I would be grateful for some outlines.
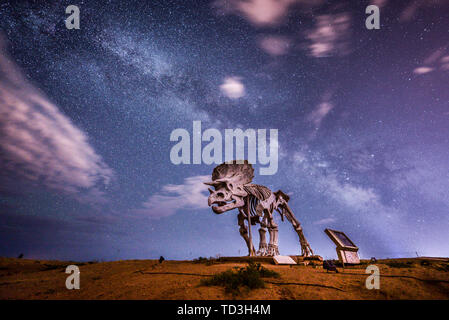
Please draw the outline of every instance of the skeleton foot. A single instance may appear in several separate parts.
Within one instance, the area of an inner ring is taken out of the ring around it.
[[[278,244],[278,228],[277,223],[276,225],[272,219],[269,221],[270,225],[268,229],[270,236],[270,241],[268,245],[268,256],[272,256],[279,255]]]
[[[301,256],[305,256],[306,257],[311,256],[313,255],[313,251],[310,246],[305,237],[300,226],[299,226],[295,228],[295,229],[299,237],[301,249]]]
[[[268,254],[268,247],[266,243],[263,243],[259,245],[259,248],[256,254],[258,255],[256,256],[267,256]]]
[[[259,248],[256,254],[258,255],[256,256],[266,256],[268,253],[268,247],[266,241],[266,228],[262,226],[259,230],[260,239],[259,244]]]
[[[277,245],[269,244],[268,247],[268,254],[266,255],[270,256],[274,256],[279,255],[278,245],[277,247]]]

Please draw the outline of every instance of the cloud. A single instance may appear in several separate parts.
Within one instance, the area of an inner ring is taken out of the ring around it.
[[[419,68],[415,68],[413,72],[416,74],[425,74],[433,71],[434,69],[430,67],[417,67]]]
[[[424,7],[430,7],[434,9],[440,9],[437,7],[441,7],[444,6],[448,4],[448,0],[434,0],[430,1],[426,0],[412,0],[401,13],[399,17],[399,21],[402,22],[409,22],[415,18],[416,17],[416,13],[420,11],[419,9],[423,8]]]
[[[335,88],[329,88],[322,94],[321,101],[311,112],[306,115],[305,120],[308,122],[313,124],[313,130],[309,136],[309,140],[314,140],[321,126],[323,121],[335,107],[331,101]]]
[[[280,25],[285,22],[286,18],[293,6],[300,6],[303,8],[308,9],[322,5],[325,0],[215,0],[212,5],[218,14],[233,14],[241,16],[252,24],[257,27],[275,27]]]
[[[374,170],[377,162],[377,160],[374,154],[370,152],[366,149],[360,148],[362,149],[351,151],[347,151],[348,157],[350,154],[350,158],[349,165],[355,172],[361,172],[359,173],[368,172]]]
[[[223,84],[220,85],[220,89],[223,94],[229,98],[233,99],[237,99],[243,97],[245,94],[245,87],[241,81],[241,77],[226,77],[224,80]]]
[[[435,63],[444,53],[444,51],[447,49],[445,48],[439,48],[432,52],[429,56],[425,58],[424,63],[426,65]]]
[[[173,185],[171,184],[163,186],[161,191],[151,196],[147,201],[142,204],[143,208],[134,210],[132,212],[156,219],[173,215],[179,210],[196,209],[204,209],[208,208],[207,200],[208,196],[208,191],[207,186],[202,183],[210,180],[210,176],[193,176],[185,179],[183,185]]]
[[[309,121],[313,122],[316,127],[319,128],[323,120],[334,107],[334,105],[328,102],[322,102],[309,114],[307,118]]]
[[[328,212],[336,212],[336,217],[333,213],[322,219],[337,218],[339,226],[351,229],[364,225],[368,233],[376,234],[375,238],[378,242],[371,250],[382,243],[387,245],[386,249],[392,251],[406,251],[413,245],[410,241],[408,235],[416,231],[416,224],[407,220],[408,210],[407,204],[402,202],[393,202],[389,203],[380,189],[376,189],[376,185],[368,185],[366,179],[362,179],[357,182],[347,179],[346,170],[342,170],[338,163],[331,163],[323,169],[317,164],[325,160],[320,152],[314,152],[305,145],[298,151],[290,154],[292,174],[292,182],[303,181],[301,189],[306,185],[312,189],[321,199]],[[330,220],[317,220],[314,224],[334,223]],[[399,225],[402,232],[397,232]]]
[[[440,71],[445,71],[449,70],[449,55],[447,55],[447,45],[434,51],[427,57],[423,60],[424,65],[416,68],[413,71],[413,73],[420,75],[429,73],[435,71],[442,70]]]
[[[442,203],[449,209],[449,160],[448,156],[440,151],[444,149],[443,145],[435,143],[435,145],[431,145],[424,147],[422,153],[418,154],[410,148],[406,148],[397,151],[398,156],[408,161],[397,163],[385,162],[393,174],[391,178],[391,185],[396,192],[417,192],[421,199],[434,203]]]
[[[212,5],[216,12],[223,15],[232,14],[240,16],[247,20],[256,27],[277,27],[286,22],[288,16],[292,14],[294,8],[297,13],[309,16],[313,16],[313,10],[319,7],[326,2],[322,0],[216,0]],[[305,32],[305,37],[308,44],[305,46],[311,56],[319,58],[333,56],[343,56],[351,52],[349,45],[351,18],[348,13],[338,13],[336,14],[328,14],[318,15],[316,19],[316,26]],[[263,37],[259,41],[259,46],[270,55],[277,56],[283,55],[287,53],[292,44],[291,40],[286,37],[272,35]],[[386,1],[377,0],[376,3],[382,6],[386,4]]]
[[[309,53],[313,57],[318,58],[334,56],[342,56],[350,53],[349,42],[351,19],[348,13],[341,13],[337,14],[330,14],[317,16],[315,28],[310,30],[306,31],[305,35],[309,42],[307,46]]]
[[[291,158],[295,169],[305,173],[309,177],[313,178],[313,185],[319,190],[323,190],[327,195],[343,205],[357,211],[370,211],[370,209],[383,207],[379,196],[373,189],[364,187],[339,179],[335,170],[330,167],[329,163],[320,158],[300,151],[297,151],[293,153]],[[322,165],[324,163],[327,165]]]
[[[365,188],[349,183],[343,183],[338,181],[335,175],[330,175],[323,178],[321,182],[326,189],[329,194],[336,200],[343,204],[356,210],[363,210],[372,208],[380,206],[380,197],[376,194],[372,188]]]
[[[287,37],[270,35],[269,36],[265,36],[259,40],[259,45],[264,51],[273,56],[279,56],[283,55],[287,53],[291,44],[291,42]]]
[[[447,56],[446,56],[442,58],[441,57],[440,63],[441,61],[441,69],[445,71],[448,71],[449,69],[449,55]]]
[[[409,5],[401,12],[399,20],[402,22],[404,22],[412,20],[416,12],[420,5],[420,1],[412,1],[410,5]]]
[[[375,5],[379,7],[380,8],[386,6],[388,2],[388,0],[371,0],[370,4],[373,5]]]
[[[332,216],[331,218],[327,218],[321,219],[312,223],[315,225],[326,225],[334,223],[338,220],[334,218]]]
[[[9,176],[9,180],[13,181],[10,185],[15,185],[16,177],[50,188],[76,195],[87,190],[97,190],[94,194],[99,195],[97,185],[107,185],[113,177],[113,172],[89,144],[87,136],[71,122],[69,118],[59,111],[58,107],[53,104],[39,91],[28,83],[16,66],[6,55],[4,45],[0,39],[0,105],[0,168],[3,177]]]
[[[249,22],[258,27],[279,25],[284,19],[290,6],[298,0],[217,0],[213,5],[218,12],[224,14],[236,14],[241,16],[248,20]]]

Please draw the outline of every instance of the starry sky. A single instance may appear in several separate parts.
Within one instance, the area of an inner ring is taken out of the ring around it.
[[[215,164],[174,165],[170,160],[170,133],[178,127],[191,132],[193,121],[201,121],[203,129],[216,128],[222,132],[228,128],[278,129],[279,167],[275,175],[259,175],[259,164],[254,164],[256,175],[252,182],[289,193],[291,206],[314,252],[326,258],[336,258],[335,246],[323,231],[328,228],[344,231],[360,249],[361,258],[380,257],[449,256],[449,71],[449,1],[393,0],[350,1],[278,0],[151,1],[57,1],[2,1],[0,5],[0,256],[69,260],[105,260],[158,258],[161,254],[167,259],[191,259],[199,257],[247,255],[247,248],[239,233],[236,210],[216,216],[207,205],[208,188],[201,183],[209,179]],[[299,254],[299,242],[291,226],[277,215],[280,254]],[[365,8],[372,3],[380,8],[380,30],[367,30]],[[80,30],[65,28],[65,8],[72,4],[80,8]]]

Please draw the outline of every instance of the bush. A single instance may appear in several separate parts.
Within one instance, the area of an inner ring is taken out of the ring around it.
[[[201,281],[201,285],[210,286],[224,286],[226,294],[227,292],[235,296],[241,293],[240,291],[242,287],[247,290],[260,288],[264,288],[265,284],[262,278],[274,277],[277,278],[280,276],[277,272],[262,267],[260,263],[251,262],[244,268],[239,268],[235,271],[233,270],[229,270],[216,274],[211,279],[204,279]]]
[[[193,263],[203,263],[207,266],[210,266],[214,264],[220,263],[220,258],[208,257],[210,258],[202,257],[201,256],[196,259],[193,260]]]
[[[430,265],[430,261],[426,260],[423,260],[420,262],[421,266],[429,266]]]
[[[205,257],[201,257],[202,256],[198,257],[199,258],[193,260],[194,263],[204,263],[208,261],[209,260]]]

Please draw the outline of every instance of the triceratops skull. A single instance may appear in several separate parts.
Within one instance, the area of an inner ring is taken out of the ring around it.
[[[213,186],[215,190],[208,188],[210,194],[208,198],[208,205],[211,206],[213,211],[218,214],[237,208],[241,207],[245,204],[243,198],[247,196],[247,192],[243,189],[243,185],[234,184],[233,181],[223,181],[220,179],[222,181],[215,181],[211,183],[206,183]]]
[[[233,209],[242,207],[245,203],[243,199],[247,194],[243,186],[248,183],[250,183],[253,177],[253,168],[247,161],[238,163],[240,162],[235,161],[230,163],[223,163],[215,168],[212,175],[212,181],[204,183],[207,185],[213,186],[215,190],[209,188],[210,194],[208,200],[208,204],[217,215]]]

